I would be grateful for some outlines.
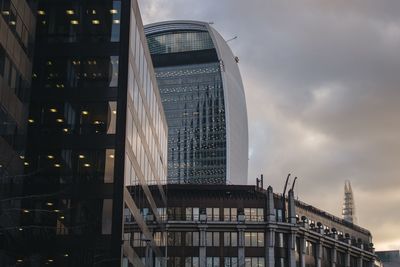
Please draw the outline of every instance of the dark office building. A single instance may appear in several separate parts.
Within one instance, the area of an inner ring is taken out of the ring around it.
[[[145,221],[139,211],[143,205],[150,208],[158,225],[162,221],[152,194],[156,194],[165,200],[165,193],[161,184],[166,182],[166,163],[167,127],[136,0],[38,0],[37,7],[36,41],[30,104],[27,150],[24,156],[24,172],[22,193],[13,197],[21,199],[21,208],[13,211],[21,217],[21,222],[13,227],[2,229],[4,246],[2,253],[7,256],[0,265],[9,266],[143,266],[140,260],[128,242],[124,242],[124,216],[131,215],[138,224],[149,247],[148,253],[161,260],[164,256],[149,232]],[[126,185],[135,185],[140,197],[133,191],[128,191]],[[156,185],[157,190],[150,192],[148,185]],[[131,194],[136,196],[137,202],[132,199]]]
[[[400,251],[398,250],[392,250],[388,251],[377,251],[376,253],[379,258],[383,264],[384,267],[396,267],[400,266]]]
[[[195,21],[168,21],[145,26],[145,31],[154,66],[169,129],[168,144],[168,183],[224,184],[247,184],[248,156],[248,136],[247,113],[244,90],[238,65],[238,58],[235,57],[227,43],[217,31],[207,23]]]
[[[168,266],[175,267],[326,267],[373,267],[376,257],[373,251],[372,237],[369,231],[307,204],[301,202],[294,199],[294,192],[290,190],[284,206],[281,195],[274,194],[271,187],[266,190],[254,186],[222,185],[168,185],[168,204],[163,215],[167,222],[166,226],[167,232],[163,233],[156,224],[152,225],[153,217],[146,206],[142,212],[148,214],[146,218],[151,231],[161,248],[167,250]],[[138,239],[137,225],[131,217],[125,220],[130,221],[131,241],[137,254],[145,259],[146,244]],[[161,202],[156,198],[157,206],[162,207]]]
[[[34,15],[28,3],[24,0],[0,0],[0,266],[7,266],[8,257],[4,252],[6,245],[6,235],[13,239],[15,232],[5,234],[6,229],[14,228],[19,224],[21,214],[13,211],[21,209],[21,204],[19,199],[12,198],[15,194],[20,195],[22,192],[21,182],[24,169],[24,154],[28,115],[29,90],[31,81],[32,61],[32,43],[34,38],[35,24],[35,20]]]

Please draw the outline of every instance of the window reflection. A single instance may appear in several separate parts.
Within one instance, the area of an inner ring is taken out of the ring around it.
[[[67,102],[63,103],[45,104],[44,105],[32,108],[31,119],[34,122],[32,126],[34,127],[38,126],[37,130],[48,133],[77,134],[115,134],[116,126],[117,106],[116,101],[106,102],[84,103],[85,104]]]
[[[32,181],[40,182],[40,181],[57,184],[58,183],[113,183],[114,167],[114,157],[115,149],[85,150],[79,150],[63,149],[61,150],[43,151],[42,153],[27,155],[25,159],[27,163],[27,168],[31,170],[41,170],[37,174],[33,176]]]
[[[74,58],[50,58],[43,62],[44,67],[44,71],[41,78],[45,88],[61,88],[92,87],[114,87],[118,86],[118,76],[119,56],[111,56],[109,57]]]
[[[65,3],[55,3],[49,2],[40,4],[38,12],[38,31],[41,36],[40,40],[47,42],[79,42],[83,41],[88,42],[118,42],[120,38],[121,2],[120,0],[108,1],[96,1],[84,6],[79,3],[75,4],[69,0]],[[64,5],[63,9],[60,5]]]

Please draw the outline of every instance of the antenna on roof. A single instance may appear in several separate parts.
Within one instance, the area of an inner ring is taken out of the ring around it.
[[[283,194],[282,194],[285,199],[285,197],[286,191],[289,179],[291,174],[289,173],[286,179],[285,185],[284,188]]]
[[[293,182],[292,185],[291,189],[293,192],[295,184],[297,179],[297,177],[295,177]]]
[[[238,36],[234,36],[233,38],[227,40],[226,42],[229,42],[234,40],[238,38]]]

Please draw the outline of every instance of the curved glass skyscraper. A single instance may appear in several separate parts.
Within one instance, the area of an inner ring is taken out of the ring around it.
[[[236,58],[227,44],[220,34],[207,23],[194,21],[168,21],[145,26],[145,32],[153,62],[169,129],[168,146],[168,183],[188,183],[247,184],[248,156],[248,134],[247,113],[243,86]]]

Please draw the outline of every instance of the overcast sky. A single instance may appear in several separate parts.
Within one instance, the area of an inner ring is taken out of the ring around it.
[[[289,172],[299,177],[296,194],[302,200],[340,217],[343,198],[343,186],[346,179],[351,180],[355,197],[359,225],[372,231],[376,249],[400,249],[400,17],[400,0],[246,0],[139,0],[144,23],[175,19],[186,19],[210,22],[227,40],[237,35],[239,39],[229,42],[233,51],[241,59],[239,64],[245,88],[249,122],[249,184],[254,184],[257,176],[263,172],[267,184],[271,184],[277,192],[283,191],[284,180]]]

